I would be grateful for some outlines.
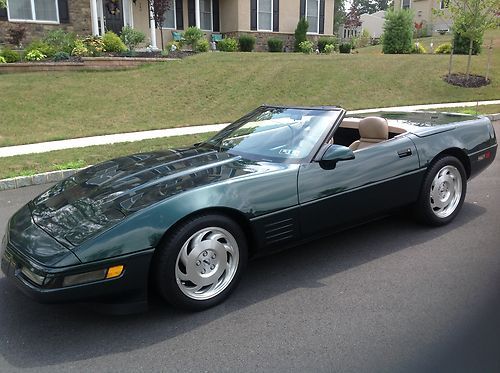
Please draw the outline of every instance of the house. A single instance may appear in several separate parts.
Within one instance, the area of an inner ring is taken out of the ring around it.
[[[360,36],[362,32],[362,23],[359,14],[357,10],[353,5],[350,10],[346,15],[345,19],[344,24],[339,27],[339,35],[342,41],[345,42]]]
[[[366,30],[372,38],[380,38],[383,33],[383,28],[385,20],[385,11],[381,10],[376,12],[372,14],[365,13],[360,16],[360,20],[362,24],[362,30]]]
[[[413,10],[415,25],[424,29],[422,33],[424,34],[431,35],[440,31],[449,30],[451,26],[451,22],[447,11],[449,0],[394,0],[394,8],[409,9]],[[444,16],[436,16],[434,10],[443,10]]]
[[[309,38],[316,40],[322,34],[333,35],[334,0],[172,0],[172,4],[166,14],[162,31],[165,43],[172,39],[172,31],[182,31],[191,26],[196,26],[203,30],[208,37],[211,33],[221,33],[225,36],[236,37],[242,34],[254,34],[257,40],[256,49],[266,50],[267,40],[271,36],[281,38],[288,49],[293,46],[295,28],[300,18],[305,16],[309,22]],[[118,33],[125,24],[146,33],[149,37],[149,41],[153,48],[160,48],[160,32],[151,16],[147,0],[7,0],[7,9],[0,10],[0,42],[7,38],[9,26],[22,23],[27,29],[27,40],[42,37],[48,30],[60,28],[82,35],[90,34],[101,35],[108,29]]]

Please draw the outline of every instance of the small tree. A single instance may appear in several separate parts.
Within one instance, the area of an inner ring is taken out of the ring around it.
[[[295,34],[294,51],[299,53],[300,49],[299,44],[302,42],[307,40],[306,36],[309,26],[308,21],[303,16],[299,21],[295,30]]]
[[[384,32],[382,37],[383,53],[390,54],[411,53],[413,46],[413,15],[411,11],[405,9],[401,10],[392,10],[388,11],[385,17]]]
[[[448,8],[454,23],[454,34],[458,36],[459,41],[464,38],[469,42],[468,51],[468,59],[466,71],[466,78],[468,81],[470,74],[471,62],[476,42],[476,50],[481,42],[485,31],[490,28],[494,27],[496,23],[496,13],[500,7],[500,0],[450,0]],[[454,36],[455,44],[458,41]]]
[[[162,50],[164,49],[163,36],[163,27],[165,19],[164,18],[165,13],[168,11],[173,4],[173,0],[148,0],[148,4],[156,24],[156,28],[160,30],[160,34]]]

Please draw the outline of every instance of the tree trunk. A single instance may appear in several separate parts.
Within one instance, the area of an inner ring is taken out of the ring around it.
[[[451,50],[449,64],[448,75],[448,79],[449,81],[451,77],[452,67],[453,57],[454,53],[454,50],[455,42],[453,38],[452,45],[452,46]]]
[[[160,32],[161,46],[162,52],[164,49],[163,33],[163,27],[160,27]]]
[[[470,76],[470,69],[472,56],[473,44],[473,38],[471,37],[470,39],[469,52],[467,65],[466,74],[466,81],[468,81]]]

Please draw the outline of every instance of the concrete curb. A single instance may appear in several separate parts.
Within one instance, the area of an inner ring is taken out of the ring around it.
[[[57,182],[62,180],[68,177],[85,168],[61,170],[42,173],[29,176],[22,176],[0,180],[0,191],[15,189],[28,186],[39,185]],[[485,115],[492,122],[500,121],[500,113],[496,113],[498,114]]]

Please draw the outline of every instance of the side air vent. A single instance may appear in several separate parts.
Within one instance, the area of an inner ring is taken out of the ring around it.
[[[267,245],[269,245],[294,238],[296,234],[297,227],[294,218],[288,218],[282,220],[266,224],[264,227],[264,234],[265,240]]]

